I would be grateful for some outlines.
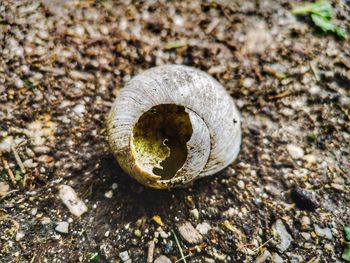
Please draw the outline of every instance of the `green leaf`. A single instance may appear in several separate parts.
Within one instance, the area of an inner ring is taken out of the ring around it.
[[[315,25],[319,27],[323,32],[327,32],[328,31],[333,32],[338,36],[343,39],[347,39],[347,35],[344,29],[341,28],[331,23],[331,21],[323,17],[313,14],[311,14],[311,17]]]
[[[100,258],[98,252],[94,253],[90,258],[90,262],[100,262]]]
[[[321,30],[325,32],[330,31],[334,31],[334,27],[336,27],[329,21],[331,20],[326,19],[323,17],[313,14],[311,14],[312,21],[314,22],[316,26],[318,26]]]
[[[344,234],[346,241],[350,242],[350,227],[345,226],[344,229]]]
[[[350,242],[345,242],[345,245],[344,250],[342,256],[343,259],[347,261],[350,261]]]
[[[21,173],[20,175],[20,171],[16,171],[15,174],[15,179],[17,182],[21,180],[22,178]]]
[[[292,11],[293,14],[297,15],[314,14],[326,18],[331,18],[333,14],[333,9],[331,4],[327,1],[320,1],[310,4],[302,5],[304,6],[295,7]]]

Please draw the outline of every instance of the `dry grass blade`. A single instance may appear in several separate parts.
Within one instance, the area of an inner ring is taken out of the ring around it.
[[[184,258],[186,258],[183,252],[182,248],[178,239],[176,235],[174,230],[172,230],[173,235],[178,248],[180,252],[181,257],[180,260],[183,260],[184,263],[187,263],[186,259]]]

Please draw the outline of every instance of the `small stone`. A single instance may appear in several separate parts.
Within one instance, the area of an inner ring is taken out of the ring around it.
[[[276,263],[283,263],[284,261],[282,257],[277,253],[274,253],[272,257],[273,262]]]
[[[11,136],[7,136],[9,137],[6,137],[0,141],[0,153],[4,153],[9,152],[11,151],[11,147],[13,143],[13,137]]]
[[[303,262],[303,259],[298,255],[292,254],[290,259],[290,263],[296,263]]]
[[[160,256],[154,260],[154,263],[171,263],[171,260],[167,257],[163,255]]]
[[[310,225],[311,221],[309,217],[307,216],[303,216],[301,220],[302,227],[303,225],[304,227]]]
[[[331,252],[332,254],[334,252],[334,248],[332,244],[328,243],[324,245],[324,249],[327,251]]]
[[[50,152],[52,150],[47,146],[43,145],[41,146],[35,146],[33,149],[34,152],[38,154],[46,154]]]
[[[141,237],[142,235],[141,231],[137,229],[134,231],[134,235],[137,237]]]
[[[265,250],[262,254],[258,256],[255,260],[256,263],[261,263],[265,262],[271,257],[271,253],[267,250]]]
[[[301,234],[305,240],[310,240],[311,236],[309,233],[305,232],[301,232]]]
[[[5,196],[9,189],[10,188],[8,184],[4,182],[0,182],[0,197]]]
[[[305,161],[310,164],[318,163],[317,162],[318,158],[314,155],[312,154],[308,154],[304,156],[303,159]]]
[[[235,216],[236,212],[237,211],[233,208],[231,207],[226,211],[225,210],[224,215],[229,218],[231,218]]]
[[[245,184],[244,181],[240,180],[239,180],[237,184],[238,187],[243,190],[245,188]]]
[[[182,238],[188,242],[190,244],[197,244],[201,242],[202,240],[203,239],[201,234],[194,228],[190,222],[185,222],[185,223],[178,227],[179,232]]]
[[[105,193],[105,197],[110,199],[111,198],[113,197],[113,192],[114,191],[110,190],[106,192]]]
[[[73,112],[80,116],[83,115],[84,112],[86,111],[85,106],[86,105],[80,104],[76,105],[73,109]]]
[[[200,219],[199,218],[199,213],[198,209],[195,208],[195,209],[190,210],[190,213],[192,217],[196,220]]]
[[[292,144],[288,144],[290,145],[287,145],[287,150],[290,155],[293,159],[301,159],[304,155],[304,150],[298,146]]]
[[[303,210],[307,210],[312,211],[316,210],[319,206],[319,205],[315,197],[309,192],[302,188],[298,187],[294,187],[291,191],[291,197],[296,204],[298,208],[302,209]]]
[[[159,233],[162,238],[165,239],[169,237],[169,235],[163,230],[162,229]]]
[[[44,225],[46,225],[51,223],[51,219],[47,217],[43,217],[41,220],[41,224]]]
[[[79,217],[87,211],[88,209],[84,202],[79,198],[73,188],[67,185],[61,185],[59,188],[59,196],[64,204],[65,204],[71,213],[76,216]]]
[[[251,88],[254,84],[255,80],[252,78],[248,78],[250,77],[246,78],[245,78],[242,83],[243,87],[247,88]]]
[[[34,207],[36,208],[32,208],[31,213],[34,217],[37,213],[38,209],[39,208]]]
[[[345,189],[344,185],[335,183],[331,183],[331,187],[337,190],[341,191],[345,191]]]
[[[15,238],[17,242],[21,240],[25,235],[22,231],[18,231],[16,234]]]
[[[16,78],[15,81],[15,86],[18,88],[23,88],[24,87],[24,83],[20,78]]]
[[[112,186],[112,190],[114,190],[118,188],[118,184],[117,183],[113,183]]]
[[[119,256],[122,261],[125,262],[130,259],[129,256],[128,251],[124,251],[120,253]]]
[[[286,229],[282,221],[283,220],[278,219],[275,223],[273,227],[279,237],[280,242],[275,246],[282,252],[286,251],[289,247],[293,239]]]
[[[34,168],[38,166],[38,163],[35,162],[34,163],[32,159],[28,159],[23,162],[23,166],[26,168]]]
[[[201,235],[206,235],[211,228],[211,227],[208,223],[204,222],[205,223],[198,224],[196,227],[196,228]]]
[[[316,224],[314,224],[314,228],[316,233],[319,237],[324,237],[328,239],[332,239],[333,238],[332,233],[330,229],[331,228],[325,227],[326,228],[321,228]]]
[[[55,230],[56,231],[60,233],[67,234],[68,234],[69,231],[68,230],[69,225],[68,222],[62,221],[63,222],[59,222],[56,227]]]

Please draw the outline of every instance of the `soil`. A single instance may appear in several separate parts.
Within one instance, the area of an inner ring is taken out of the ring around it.
[[[340,262],[344,244],[343,227],[350,224],[350,146],[350,46],[348,40],[342,41],[331,34],[324,34],[316,29],[308,17],[295,17],[290,10],[302,2],[281,0],[247,1],[111,1],[107,0],[83,1],[1,1],[0,14],[0,262],[128,262],[125,253],[135,262],[146,262],[163,255],[175,262],[296,262]],[[187,187],[169,190],[155,190],[142,186],[121,171],[109,150],[105,123],[112,103],[119,91],[131,77],[153,66],[171,63],[184,64],[198,68],[214,76],[234,98],[242,116],[243,141],[238,159],[228,168],[217,174],[197,181]],[[57,194],[59,185],[70,185],[89,209],[80,217],[73,216]],[[334,23],[350,31],[350,8],[348,0],[334,1]],[[196,238],[195,244],[188,243],[180,228],[184,223]],[[59,232],[56,227],[59,222],[68,222],[68,233]],[[209,231],[203,231],[203,222],[209,225]],[[186,258],[181,260],[180,246]]]

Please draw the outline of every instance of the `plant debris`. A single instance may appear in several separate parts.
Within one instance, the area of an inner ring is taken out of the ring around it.
[[[347,39],[347,35],[346,31],[342,28],[333,24],[331,21],[333,14],[333,7],[328,1],[322,0],[317,2],[296,7],[291,12],[296,15],[304,15],[309,14],[314,24],[324,32],[332,32],[342,39]]]

